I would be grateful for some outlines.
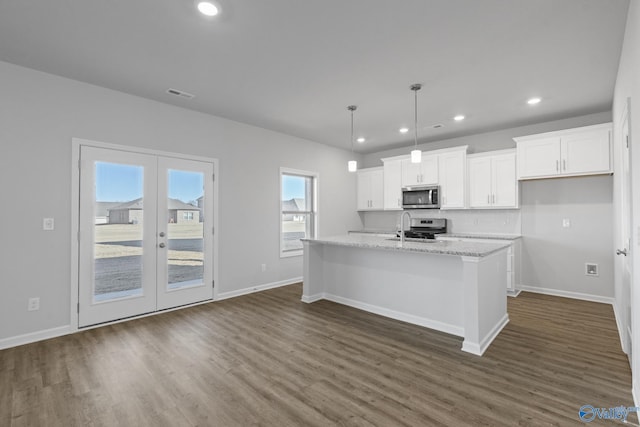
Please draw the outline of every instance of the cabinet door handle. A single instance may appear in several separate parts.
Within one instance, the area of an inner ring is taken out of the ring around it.
[[[566,171],[566,159],[563,159],[563,170]]]
[[[492,197],[492,203],[495,204],[495,194],[493,194]]]
[[[559,169],[559,162],[560,161],[556,160],[556,170],[558,173]]]
[[[488,193],[487,198],[487,204],[490,204],[490,196]]]

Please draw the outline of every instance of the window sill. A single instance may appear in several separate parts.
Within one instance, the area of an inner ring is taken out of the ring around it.
[[[280,254],[280,258],[287,258],[291,257],[302,256],[303,254],[303,250],[297,250],[295,251],[281,252]]]

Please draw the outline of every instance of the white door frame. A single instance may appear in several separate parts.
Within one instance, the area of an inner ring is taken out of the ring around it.
[[[80,174],[80,146],[86,146],[117,150],[134,153],[152,155],[207,162],[213,163],[215,176],[213,184],[213,227],[216,232],[213,236],[213,278],[215,285],[213,289],[213,301],[217,299],[219,285],[219,257],[218,220],[219,208],[219,163],[218,159],[183,154],[101,142],[72,137],[71,223],[71,269],[70,292],[70,332],[75,332],[79,330],[78,323],[78,314],[79,300],[78,296],[79,286],[79,262],[78,258],[79,248]],[[159,313],[156,312],[134,317],[142,317]],[[105,325],[105,324],[82,328],[82,330]],[[128,319],[104,323],[107,324],[130,320]],[[211,301],[192,304],[197,305]],[[180,309],[185,307],[177,307],[174,309]]]

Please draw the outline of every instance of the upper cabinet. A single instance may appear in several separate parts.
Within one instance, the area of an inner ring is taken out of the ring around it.
[[[437,185],[439,177],[438,172],[438,155],[427,154],[423,152],[421,163],[412,163],[410,158],[403,159],[401,162],[402,178],[401,182],[402,186],[429,185]]]
[[[402,210],[402,160],[398,159],[383,159],[383,165],[384,175],[383,196],[384,200],[383,205],[384,210]]]
[[[383,179],[384,173],[382,167],[363,169],[357,171],[357,210],[383,210]]]
[[[451,151],[443,153],[438,155],[439,171],[439,175],[438,182],[440,186],[440,195],[441,209],[461,209],[465,207],[465,191],[466,169],[466,157],[467,145]]]
[[[468,161],[469,208],[518,208],[518,183],[516,177],[516,150],[501,150],[499,151],[483,153],[469,156]]]
[[[517,144],[518,179],[532,179],[612,173],[611,156],[611,123],[597,125],[514,138]]]

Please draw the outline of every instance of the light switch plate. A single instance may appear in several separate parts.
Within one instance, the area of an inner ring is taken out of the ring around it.
[[[43,218],[43,230],[49,231],[54,230],[54,218]]]

